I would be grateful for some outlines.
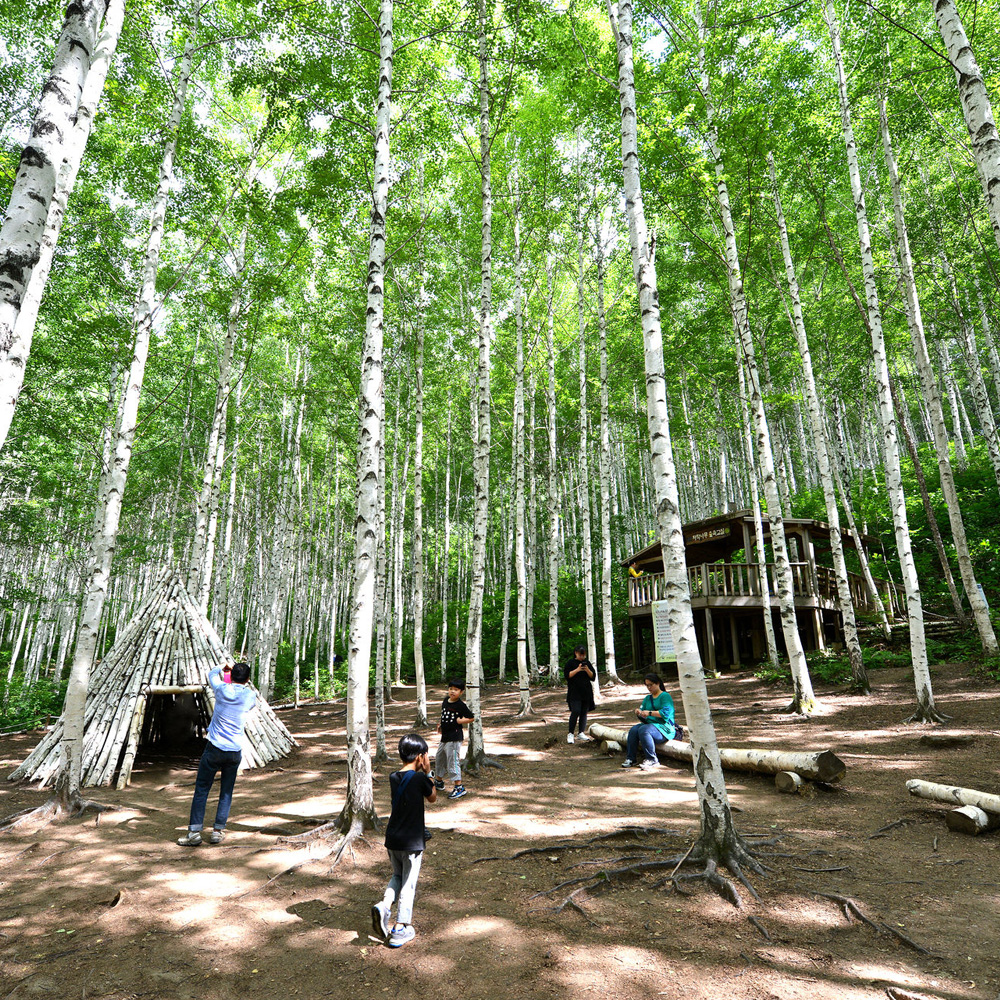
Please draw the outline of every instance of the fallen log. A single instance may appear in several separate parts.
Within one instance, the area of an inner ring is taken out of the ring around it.
[[[966,805],[949,811],[946,815],[946,824],[950,830],[974,836],[1000,828],[1000,815],[988,813],[976,806]]]
[[[804,753],[750,749],[719,749],[722,767],[729,770],[746,771],[773,775],[783,771],[793,772],[805,779],[830,783],[840,781],[846,772],[846,765],[830,750],[814,753]],[[674,740],[668,740],[657,744],[657,751],[669,758],[692,762],[692,749],[690,743]],[[618,742],[625,746],[627,738],[627,731],[593,723],[588,728],[588,732],[597,739]]]
[[[1000,814],[1000,795],[985,793],[972,789],[929,782],[916,779],[906,781],[907,790],[915,796],[959,806],[975,806],[988,813]]]
[[[779,771],[775,776],[775,785],[778,791],[785,793],[798,793],[806,782],[800,775],[792,771]]]

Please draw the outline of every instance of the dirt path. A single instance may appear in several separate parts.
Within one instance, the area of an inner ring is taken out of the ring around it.
[[[404,949],[388,950],[372,938],[368,911],[389,876],[381,838],[375,833],[331,872],[329,861],[271,848],[277,835],[304,830],[303,819],[337,814],[345,786],[342,703],[281,712],[302,748],[279,765],[240,775],[228,837],[221,847],[179,848],[193,786],[195,761],[141,765],[129,790],[99,796],[123,807],[100,822],[70,822],[0,840],[0,1000],[53,995],[113,1000],[142,997],[260,1000],[289,997],[540,998],[759,1000],[884,998],[892,986],[923,997],[996,999],[1000,993],[1000,834],[971,838],[947,831],[943,807],[909,798],[903,781],[915,776],[1000,792],[1000,691],[970,683],[963,667],[936,669],[937,704],[954,718],[947,731],[975,735],[973,744],[944,750],[920,744],[925,728],[904,725],[913,695],[903,671],[876,671],[874,699],[823,691],[824,712],[807,722],[773,713],[788,697],[744,674],[709,682],[721,744],[835,750],[849,766],[843,787],[807,798],[779,795],[763,776],[728,774],[728,789],[742,833],[781,839],[767,879],[754,879],[762,900],[737,910],[696,885],[690,897],[654,888],[655,876],[644,875],[578,898],[582,909],[552,910],[567,894],[534,895],[624,857],[658,858],[686,850],[699,819],[691,772],[686,766],[626,772],[590,744],[565,744],[565,701],[560,689],[535,693],[536,716],[515,720],[516,693],[490,691],[485,712],[488,748],[505,766],[468,779],[469,796],[427,808],[432,837],[421,875],[414,918],[419,937]],[[822,892],[852,897],[865,913],[932,952],[922,955],[893,936],[850,921]],[[645,690],[635,685],[607,696],[591,720],[624,725]],[[388,709],[390,748],[410,726],[412,690]],[[2,783],[0,815],[41,800],[43,794]],[[0,740],[0,764],[6,773],[32,746],[32,736]],[[376,802],[387,813],[387,774],[397,765],[376,767]],[[661,828],[663,833],[591,842],[628,826]],[[300,860],[301,869],[269,881]]]

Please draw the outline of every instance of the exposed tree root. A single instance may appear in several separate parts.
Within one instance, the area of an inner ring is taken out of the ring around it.
[[[479,771],[483,768],[494,768],[500,770],[505,770],[504,765],[496,759],[483,754],[478,757],[471,762],[467,761],[465,767],[466,773],[474,774],[478,775]]]
[[[719,860],[755,900],[759,900],[758,894],[744,873],[744,867],[760,875],[766,871],[739,842],[724,851],[722,859],[707,856],[704,848],[699,840],[686,853],[672,857],[626,864],[564,881],[531,897],[546,896],[571,886],[578,886],[577,891],[604,887],[616,881],[637,877],[644,873],[672,868],[668,876],[655,884],[655,889],[668,885],[682,894],[681,883],[704,879],[722,898],[739,908],[743,905],[733,880],[719,874]],[[685,864],[702,865],[702,871],[679,874],[679,870]],[[623,858],[618,861],[632,860]]]
[[[911,723],[944,724],[952,719],[952,717],[941,712],[931,706],[920,707],[909,717],[904,721],[908,724]]]
[[[300,834],[278,837],[275,842],[275,846],[286,847],[298,847],[325,836],[330,831],[338,828],[339,820],[330,820]]]
[[[52,822],[67,818],[74,818],[93,811],[96,815],[95,822],[99,822],[101,813],[116,811],[120,807],[78,797],[66,803],[60,796],[52,796],[39,806],[27,808],[0,820],[0,834],[14,833],[27,827],[41,828]]]
[[[921,954],[928,955],[933,954],[929,950],[918,944],[887,923],[873,921],[863,913],[858,903],[852,898],[833,893],[813,892],[813,895],[833,901],[839,904],[846,920],[850,923],[855,918],[878,933],[894,937],[902,943]]]
[[[534,854],[548,854],[554,851],[567,850],[582,850],[597,843],[619,839],[626,836],[645,836],[649,835],[672,836],[683,836],[681,832],[664,828],[624,827],[613,832],[596,836],[585,841],[563,842],[542,847],[531,848],[516,852],[512,855],[482,857],[472,860],[473,864],[485,861],[506,860],[514,860]],[[623,848],[645,848],[646,844],[624,844]]]
[[[748,918],[748,922],[752,924],[764,938],[767,941],[771,941],[772,939],[769,933],[762,923],[756,917],[750,916]]]

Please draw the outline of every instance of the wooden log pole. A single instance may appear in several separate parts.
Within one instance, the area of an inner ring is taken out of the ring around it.
[[[1000,815],[1000,795],[982,792],[972,789],[929,782],[917,779],[911,779],[906,782],[906,786],[911,795],[958,806],[974,806],[988,813]]]
[[[840,781],[846,772],[846,765],[830,750],[813,753],[806,753],[750,749],[720,748],[720,760],[724,769],[753,772],[774,775],[781,771],[792,772],[807,780],[834,783]],[[693,761],[691,744],[675,740],[667,740],[657,744],[657,752],[670,758],[689,762]],[[587,730],[595,739],[615,741],[625,745],[628,731],[593,723]]]
[[[798,774],[792,771],[779,771],[775,776],[775,785],[779,792],[788,793],[797,793],[807,782]]]

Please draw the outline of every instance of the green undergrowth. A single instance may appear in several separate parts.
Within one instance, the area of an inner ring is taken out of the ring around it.
[[[22,677],[14,676],[9,688],[0,685],[0,732],[9,732],[32,728],[61,713],[66,689],[66,679],[58,683],[52,679],[43,677],[38,679],[30,686],[26,686]]]

